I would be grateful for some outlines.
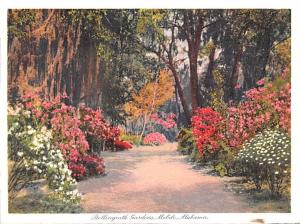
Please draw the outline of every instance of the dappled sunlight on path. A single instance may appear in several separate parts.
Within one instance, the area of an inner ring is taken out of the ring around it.
[[[78,188],[84,195],[83,206],[86,212],[252,212],[248,204],[244,199],[229,192],[225,192],[223,188],[223,179],[218,177],[204,175],[197,171],[192,169],[190,165],[186,163],[183,157],[176,152],[176,144],[169,143],[161,146],[152,147],[146,146],[135,148],[129,151],[112,153],[108,152],[103,153],[107,168],[107,176],[89,179],[79,183]]]

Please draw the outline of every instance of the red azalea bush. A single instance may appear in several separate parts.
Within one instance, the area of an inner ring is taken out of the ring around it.
[[[68,165],[68,167],[72,172],[72,176],[77,180],[78,180],[87,175],[87,169],[83,164],[79,164],[74,162],[70,162]]]
[[[199,151],[199,156],[203,155],[205,150],[212,151],[212,152],[219,148],[219,142],[225,140],[225,138],[222,132],[222,124],[223,118],[219,113],[215,111],[211,108],[198,108],[194,113],[194,117],[193,115],[192,120],[193,134],[196,139],[196,144]]]
[[[85,155],[84,157],[83,155],[82,161],[83,165],[87,168],[88,172],[88,175],[92,176],[93,175],[98,175],[103,174],[105,170],[105,167],[104,163],[103,158],[96,155]]]
[[[154,133],[150,133],[145,136],[143,142],[145,143],[143,144],[159,145],[165,143],[167,141],[166,137],[162,134],[158,132],[152,132]]]
[[[72,176],[77,180],[81,179],[86,176],[91,176],[104,174],[105,170],[105,166],[104,163],[103,158],[97,155],[93,155],[85,154],[86,155],[82,155],[75,161],[73,161],[69,162],[68,167],[72,172]]]

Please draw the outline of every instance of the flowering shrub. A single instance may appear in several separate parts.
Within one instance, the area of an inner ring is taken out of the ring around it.
[[[162,117],[160,117],[157,113],[153,113],[150,118],[152,122],[159,125],[165,129],[170,129],[177,126],[175,125],[177,125],[174,119],[176,118],[176,115],[174,113],[170,113],[168,114],[162,113]]]
[[[100,110],[94,110],[88,107],[81,107],[78,109],[72,106],[66,105],[63,101],[67,96],[58,96],[52,101],[43,101],[39,100],[39,97],[33,94],[25,94],[21,101],[25,108],[32,113],[33,119],[36,124],[42,124],[52,129],[53,135],[53,141],[56,147],[60,149],[64,156],[68,164],[68,168],[72,170],[72,176],[78,179],[88,175],[95,175],[104,173],[104,163],[102,158],[94,154],[90,155],[93,151],[97,151],[104,146],[106,148],[115,149],[115,142],[119,137],[120,133],[119,129],[108,124],[103,117]]]
[[[9,173],[9,192],[10,198],[14,198],[17,192],[24,187],[30,182],[35,179],[42,178],[46,179],[50,188],[54,190],[53,196],[67,202],[73,202],[78,203],[80,200],[80,195],[75,188],[76,181],[72,178],[71,173],[61,151],[56,146],[52,144],[53,136],[51,131],[46,126],[40,125],[35,125],[32,120],[36,119],[32,115],[32,113],[21,105],[19,105],[15,108],[9,108],[8,152],[10,161],[13,163],[12,167]]]
[[[257,134],[254,138],[244,143],[243,147],[239,153],[236,158],[238,168],[241,174],[245,176],[249,179],[253,181],[258,189],[260,189],[262,184],[266,182],[271,190],[272,194],[277,195],[280,193],[283,187],[283,181],[285,178],[289,180],[290,176],[290,139],[287,133],[278,130],[266,130],[261,133]]]
[[[221,127],[223,119],[222,116],[211,108],[200,108],[195,111],[194,117],[193,115],[192,120],[193,134],[196,140],[196,144],[199,151],[199,156],[203,155],[205,150],[212,152],[218,149],[220,141],[225,141],[225,138],[222,132],[222,128]]]
[[[102,115],[100,110],[94,110],[91,108],[82,106],[79,110],[81,123],[80,128],[85,131],[91,147],[95,146],[98,147],[104,142],[112,143],[113,144],[108,144],[105,146],[114,146],[114,141],[119,138],[120,134],[120,130],[116,127],[110,126],[105,120]]]
[[[143,141],[145,145],[146,144],[155,145],[159,145],[165,143],[167,141],[166,137],[162,134],[158,132],[152,132],[154,133],[150,133],[145,136]]]
[[[290,76],[287,70],[283,75],[279,77],[272,82],[268,83],[263,79],[258,81],[257,84],[259,87],[248,90],[245,94],[247,100],[243,102],[237,107],[228,108],[228,113],[229,115],[226,122],[226,130],[227,138],[231,140],[229,143],[231,147],[239,149],[245,141],[255,136],[255,134],[262,131],[267,128],[273,128],[279,127],[289,133],[290,131],[291,107],[291,91]]]
[[[87,169],[88,175],[90,176],[95,175],[99,175],[104,173],[105,168],[103,158],[100,157],[96,155],[85,155],[84,157],[83,155],[82,161],[84,165]]]
[[[267,111],[265,107],[255,101],[246,101],[242,103],[236,108],[234,107],[228,108],[228,113],[229,117],[228,117],[226,125],[227,125],[226,129],[226,133],[229,140],[229,145],[233,148],[240,148],[243,143],[250,138],[254,136],[257,132],[261,131],[266,128],[269,123],[271,118],[271,114]],[[257,93],[259,96],[259,91]]]
[[[269,128],[274,129],[278,128],[290,134],[290,114],[291,92],[290,75],[287,70],[283,75],[278,77],[274,81],[269,82],[265,79],[257,80],[257,87],[249,90],[245,92],[245,100],[241,102],[238,106],[227,108],[227,114],[217,112],[211,108],[200,108],[195,111],[195,114],[192,118],[192,123],[193,133],[199,153],[199,157],[203,161],[210,160],[208,161],[213,162],[215,170],[221,174],[226,174],[231,168],[234,157],[246,141],[252,138],[258,133],[263,131]]]

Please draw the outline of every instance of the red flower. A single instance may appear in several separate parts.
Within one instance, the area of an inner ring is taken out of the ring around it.
[[[133,147],[132,144],[128,143],[130,142],[120,140],[116,140],[114,143],[116,148],[120,150],[122,150],[129,149]]]
[[[193,135],[195,136],[196,140],[196,144],[198,148],[199,152],[199,155],[202,156],[204,152],[205,148],[210,148],[208,149],[215,151],[218,147],[218,141],[220,140],[224,140],[224,136],[220,127],[222,123],[223,119],[222,116],[211,108],[200,108],[196,110],[192,119]]]

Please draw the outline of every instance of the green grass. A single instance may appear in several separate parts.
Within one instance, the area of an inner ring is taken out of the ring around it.
[[[34,193],[32,194],[15,198],[12,202],[9,202],[9,213],[78,213],[82,212],[82,210],[80,206],[63,202],[60,200],[54,199],[50,197],[47,195],[39,193]]]
[[[248,182],[242,179],[238,180],[232,181],[227,182],[226,187],[227,189],[231,189],[231,191],[238,195],[245,196],[248,200],[250,206],[254,208],[254,212],[262,212],[266,213],[271,212],[283,213],[287,213],[291,212],[290,197],[290,190],[288,187],[280,197],[276,197],[272,196],[269,190],[266,185],[263,185],[261,190],[256,190],[254,183]]]
[[[141,143],[139,142],[140,136],[131,134],[122,134],[120,138],[121,138],[121,140],[130,142],[132,144],[138,146],[142,144],[143,140],[142,138]]]

